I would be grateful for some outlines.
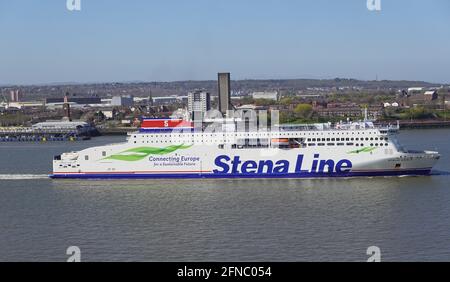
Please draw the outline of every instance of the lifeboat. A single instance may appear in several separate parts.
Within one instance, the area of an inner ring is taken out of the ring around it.
[[[273,138],[272,140],[271,138],[271,143],[275,145],[284,145],[288,146],[289,144],[289,139],[287,138]]]

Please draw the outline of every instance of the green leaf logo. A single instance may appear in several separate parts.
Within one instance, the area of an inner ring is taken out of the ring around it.
[[[364,147],[364,148],[348,152],[346,153],[348,154],[352,154],[367,153],[371,152],[377,149],[377,147]]]
[[[143,159],[150,155],[163,155],[171,153],[181,149],[187,149],[193,146],[192,145],[188,146],[182,145],[173,145],[166,147],[162,148],[150,147],[139,147],[130,149],[108,157],[103,160],[114,160],[125,161],[129,162],[138,161]]]

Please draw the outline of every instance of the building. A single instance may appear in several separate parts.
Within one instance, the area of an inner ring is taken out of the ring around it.
[[[253,100],[254,99],[262,99],[278,101],[279,96],[277,91],[273,91],[271,92],[256,92],[252,93]]]
[[[387,102],[383,104],[384,108],[395,107],[399,107],[399,103],[395,102],[391,103]]]
[[[158,97],[154,97],[150,98],[152,99],[153,106],[167,106],[172,105],[178,103],[182,103],[187,100],[187,96],[181,96],[173,95],[171,96]]]
[[[32,128],[36,130],[50,131],[53,130],[84,130],[86,131],[91,129],[91,127],[88,123],[81,121],[45,121],[47,122],[42,122],[32,125]]]
[[[10,93],[10,102],[20,102],[20,101],[22,97],[22,93],[18,90],[11,90]]]
[[[422,87],[411,87],[413,88],[408,88],[408,94],[418,94],[423,92],[424,88]]]
[[[313,107],[315,112],[321,117],[330,118],[347,118],[345,117],[354,118],[361,118],[364,114],[365,108],[362,107],[354,103],[346,104],[341,104],[329,103],[325,107],[321,106]],[[379,106],[370,106],[366,109],[369,116],[375,119],[383,113],[383,108],[384,104]]]
[[[424,97],[425,101],[433,101],[437,99],[438,99],[438,92],[435,90],[430,90],[432,91],[427,91],[424,93]]]
[[[102,103],[101,98],[95,97],[86,97],[88,98],[82,97],[68,97],[67,100],[68,103],[78,104],[81,105],[100,104]],[[45,103],[48,104],[60,104],[65,103],[64,98],[46,98]]]
[[[188,111],[191,113],[196,112],[200,112],[205,113],[211,109],[211,97],[210,93],[203,91],[198,90],[200,91],[196,91],[189,93],[188,94]]]
[[[227,112],[233,108],[231,102],[230,73],[218,73],[218,88],[219,106],[219,110],[222,114],[226,114]]]
[[[130,107],[134,105],[134,97],[130,95],[131,96],[114,96],[111,101],[111,106]]]

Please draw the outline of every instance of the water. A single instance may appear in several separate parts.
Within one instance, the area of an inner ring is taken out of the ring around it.
[[[101,137],[85,142],[34,144],[14,143],[0,144],[0,261],[66,261],[66,248],[74,245],[80,247],[82,260],[91,261],[283,261],[365,261],[367,247],[374,245],[380,247],[383,261],[450,261],[450,166],[449,129],[403,131],[400,138],[408,148],[440,150],[443,157],[436,168],[438,173],[430,177],[412,177],[299,180],[144,180],[95,181],[51,180],[45,176],[50,172],[52,156],[65,151],[120,141],[124,137]]]

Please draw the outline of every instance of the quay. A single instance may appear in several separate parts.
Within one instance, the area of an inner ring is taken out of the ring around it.
[[[44,122],[36,124],[30,127],[0,127],[0,142],[36,142],[59,141],[76,141],[89,139],[93,136],[99,135],[98,131],[87,123],[83,122],[68,122],[55,121],[51,122]]]

